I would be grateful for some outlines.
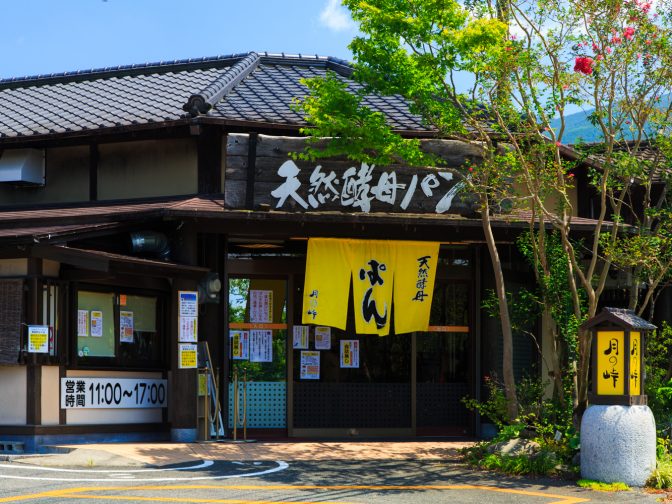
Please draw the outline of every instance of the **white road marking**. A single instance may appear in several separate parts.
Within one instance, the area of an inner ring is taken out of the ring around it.
[[[108,482],[112,481],[139,482],[163,482],[215,480],[237,478],[261,476],[281,471],[286,469],[290,466],[284,461],[275,461],[277,467],[253,473],[237,474],[214,476],[181,477],[149,478],[135,478],[131,480],[127,478],[114,477],[102,478],[67,478],[45,477],[19,476],[11,475],[0,473],[0,478],[11,479],[41,481],[74,482]],[[22,469],[45,470],[52,470],[55,468],[47,468],[36,466],[22,467]],[[160,471],[170,471],[171,469],[151,469],[147,470],[139,470],[135,472]],[[0,468],[5,468],[16,469],[18,465],[6,465],[0,464]],[[114,471],[107,471],[112,476],[114,476]],[[105,474],[106,471],[97,471]],[[183,467],[179,470],[185,470]],[[82,469],[76,472],[82,472]]]
[[[108,470],[78,469],[71,469],[50,467],[38,466],[34,466],[26,464],[0,464],[0,468],[37,470],[59,472],[70,472],[81,473],[84,471],[87,473],[101,473],[105,474],[118,473],[138,473],[149,472],[172,471],[179,471],[203,469],[213,465],[215,461],[209,460],[205,460],[195,465],[173,468],[154,468],[146,469],[126,470],[122,471],[109,469]]]

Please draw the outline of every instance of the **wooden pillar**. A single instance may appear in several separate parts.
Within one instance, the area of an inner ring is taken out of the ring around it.
[[[29,425],[41,425],[41,367],[38,363],[36,354],[27,354],[27,377],[26,422]],[[40,279],[42,274],[42,259],[28,258],[28,295],[26,307],[26,323],[29,325],[37,325],[42,323],[42,292]],[[27,330],[23,329],[26,335]]]
[[[178,369],[179,320],[179,291],[193,291],[197,289],[197,281],[178,278],[173,283],[170,311],[170,336],[169,340],[170,350],[169,393],[168,404],[168,416],[171,426],[171,440],[178,442],[192,442],[197,440],[197,408],[198,374],[197,369]],[[174,259],[180,263],[194,265],[197,261],[197,251],[196,234],[191,225],[184,225],[174,253]]]

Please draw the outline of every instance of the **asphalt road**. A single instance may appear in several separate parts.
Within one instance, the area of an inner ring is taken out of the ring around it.
[[[652,503],[659,497],[638,490],[614,493],[594,492],[582,489],[570,482],[505,477],[494,473],[475,472],[458,463],[441,461],[377,461],[253,462],[208,461],[159,468],[98,466],[93,462],[75,467],[38,465],[39,459],[0,462],[0,503],[13,502],[72,504],[76,502],[115,503],[123,502],[210,503],[380,503],[517,503],[573,504],[582,502],[601,503],[609,502]]]

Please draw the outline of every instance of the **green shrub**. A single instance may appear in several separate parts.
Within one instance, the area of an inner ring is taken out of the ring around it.
[[[631,489],[627,484],[620,482],[607,483],[593,480],[582,479],[577,482],[578,486],[592,490],[610,492],[627,491]]]
[[[672,488],[672,461],[668,459],[666,460],[658,461],[657,467],[647,481],[646,486],[657,489],[668,489]]]

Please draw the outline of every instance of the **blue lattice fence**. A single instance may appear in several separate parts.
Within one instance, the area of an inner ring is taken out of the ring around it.
[[[247,428],[285,428],[287,423],[286,416],[286,382],[247,382]],[[229,428],[233,428],[233,407],[234,403],[233,390],[233,384],[229,383],[229,411],[228,424]],[[239,386],[239,417],[242,418],[243,396],[242,382]]]

